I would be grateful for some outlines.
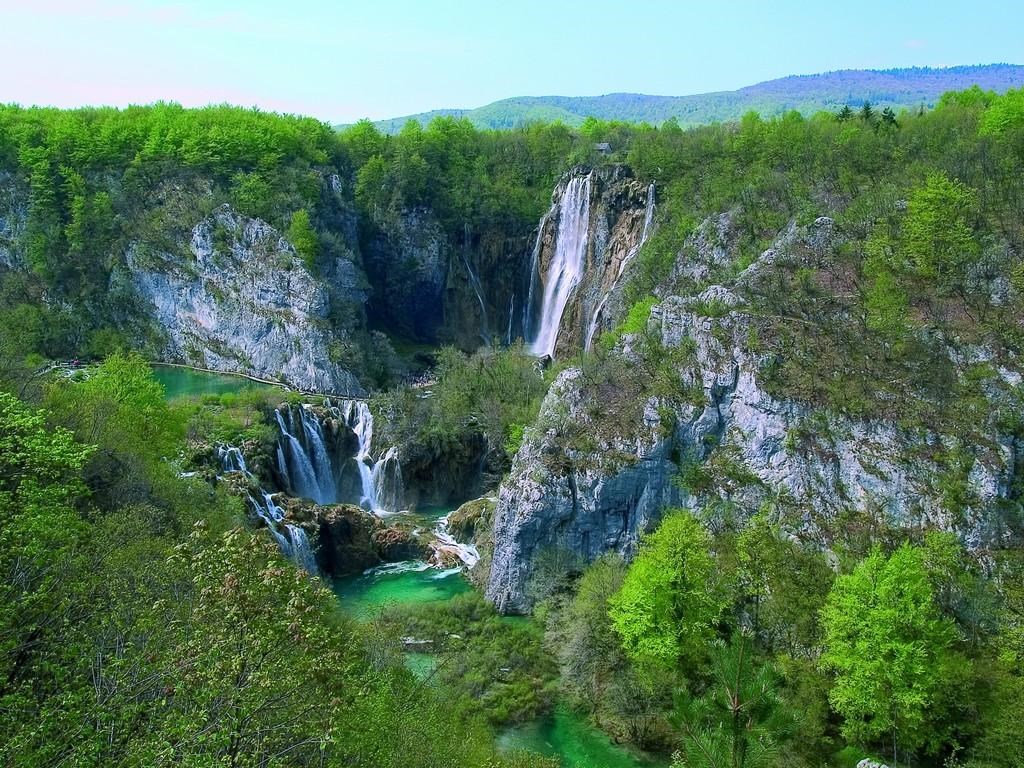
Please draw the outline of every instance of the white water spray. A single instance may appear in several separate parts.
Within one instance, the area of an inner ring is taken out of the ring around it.
[[[548,266],[541,306],[540,327],[530,347],[532,353],[538,356],[553,356],[564,310],[573,291],[582,277],[588,238],[591,184],[592,173],[585,176],[576,176],[569,181],[561,198],[558,228],[556,236],[555,251]],[[543,225],[538,235],[538,249],[543,230]]]
[[[261,488],[257,494],[248,494],[249,502],[254,512],[265,524],[267,529],[284,555],[311,574],[318,574],[319,570],[306,532],[300,527],[285,520],[284,512],[273,500],[271,494]],[[241,473],[251,480],[255,480],[254,475],[248,471],[245,460],[239,448],[235,446],[221,445],[216,450],[222,466],[222,471],[226,473],[233,472]]]

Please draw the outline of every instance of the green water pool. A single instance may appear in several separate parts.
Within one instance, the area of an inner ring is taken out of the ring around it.
[[[547,756],[558,757],[563,768],[657,768],[669,765],[664,760],[660,762],[615,744],[604,732],[590,724],[586,719],[564,707],[557,707],[551,715],[538,721],[504,731],[498,735],[498,745],[501,750],[527,750]]]
[[[538,721],[502,731],[496,737],[500,751],[527,750],[559,758],[563,768],[660,768],[668,762],[657,762],[613,743],[609,737],[582,717],[565,707],[558,707],[552,714]],[[444,601],[473,589],[457,569],[443,571],[415,562],[405,562],[377,568],[360,575],[335,580],[334,590],[345,610],[361,620],[370,619],[390,605],[415,604]],[[428,653],[409,652],[405,654],[406,665],[419,679],[427,679],[437,666],[438,658]],[[424,524],[434,520],[442,514],[432,509],[422,516]],[[509,617],[509,621],[529,621],[523,617]]]
[[[408,562],[392,564],[374,569],[360,576],[337,579],[334,583],[334,590],[345,610],[355,617],[363,619],[371,618],[389,605],[412,604],[443,601],[470,590],[470,586],[457,568],[445,571],[430,567],[423,563]]]
[[[271,386],[239,376],[206,372],[193,369],[170,366],[153,365],[153,377],[163,385],[168,400],[210,394],[220,394],[238,392],[244,389],[254,387],[258,388]]]

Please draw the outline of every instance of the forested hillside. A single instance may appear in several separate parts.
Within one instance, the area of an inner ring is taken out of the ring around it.
[[[0,109],[0,726],[0,763],[15,766],[606,766],[560,746],[556,759],[516,751],[521,728],[571,720],[597,734],[620,765],[847,768],[872,758],[892,766],[1019,767],[1024,694],[1024,401],[1024,217],[1024,90],[946,93],[933,109],[901,111],[872,104],[805,115],[796,110],[687,129],[591,119],[489,132],[448,116],[389,135],[364,121],[339,133],[316,121],[226,107],[190,110],[167,104],[121,110]],[[174,362],[257,376],[279,386],[169,400],[147,363]],[[369,619],[350,610],[378,586],[394,584]],[[554,328],[549,347],[537,352],[538,327]],[[576,280],[557,296],[555,270]]]
[[[791,76],[747,86],[736,90],[684,96],[662,96],[628,93],[620,93],[591,97],[544,96],[507,98],[475,109],[447,109],[379,121],[376,125],[386,133],[397,133],[409,119],[426,124],[436,117],[453,117],[467,119],[480,129],[510,129],[532,122],[562,122],[569,126],[579,126],[587,118],[660,124],[673,118],[684,127],[739,119],[747,111],[756,111],[763,117],[775,117],[793,109],[809,115],[822,110],[835,111],[845,105],[857,108],[867,100],[880,108],[913,109],[933,107],[944,92],[976,86],[1000,92],[1024,85],[1024,67],[1008,64],[880,70],[843,70],[814,75]]]

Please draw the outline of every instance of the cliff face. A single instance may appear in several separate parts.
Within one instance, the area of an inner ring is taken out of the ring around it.
[[[909,532],[930,526],[955,531],[976,551],[1009,535],[1000,507],[1008,498],[1023,446],[993,423],[978,426],[986,435],[956,469],[966,507],[954,510],[943,501],[951,470],[948,458],[955,436],[902,429],[892,421],[854,419],[770,394],[761,380],[767,357],[786,350],[763,348],[754,342],[756,319],[745,309],[743,291],[763,280],[779,260],[830,248],[830,220],[822,219],[803,231],[792,227],[729,287],[714,284],[690,295],[665,294],[651,312],[646,335],[660,352],[656,373],[639,337],[625,337],[609,358],[625,372],[617,385],[598,381],[594,372],[574,367],[563,372],[545,399],[540,418],[528,434],[499,492],[494,524],[494,551],[486,596],[504,613],[530,609],[527,585],[535,561],[546,550],[563,550],[586,562],[609,550],[631,557],[641,535],[656,525],[665,507],[689,507],[715,522],[725,501],[732,514],[748,514],[771,502],[790,535],[826,550],[872,520]],[[671,279],[678,284],[696,284],[730,256],[729,216],[706,221],[681,255]],[[667,374],[677,395],[669,395],[634,382]],[[1004,369],[991,395],[998,400],[1000,387],[1014,388],[1020,377]]]
[[[284,382],[301,390],[359,395],[364,391],[355,377],[332,358],[332,347],[337,339],[328,323],[330,304],[326,286],[311,274],[286,238],[265,222],[240,215],[225,205],[193,227],[188,245],[189,258],[147,250],[143,256],[137,245],[128,251],[127,268],[140,295],[150,304],[155,320],[166,336],[163,358],[222,371],[241,372]],[[352,262],[338,258],[329,266],[329,280],[352,301],[360,301],[358,269]]]
[[[406,337],[425,343],[446,343],[469,349],[496,342],[509,343],[523,335],[523,305],[527,289],[526,267],[531,245],[530,233],[512,225],[491,227],[483,231],[472,231],[467,227],[457,238],[447,235],[428,210],[406,210],[385,220],[374,222],[375,234],[363,245],[366,267],[372,290],[370,305],[371,316],[378,323]]]

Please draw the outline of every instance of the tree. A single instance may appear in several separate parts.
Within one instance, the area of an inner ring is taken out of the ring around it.
[[[563,684],[582,702],[595,708],[601,701],[616,672],[625,664],[617,635],[614,631],[608,613],[610,600],[621,588],[626,572],[625,563],[616,555],[605,555],[591,564],[577,582],[576,591],[559,617],[558,624],[561,631],[558,646],[558,656]]]
[[[611,599],[609,613],[627,656],[638,663],[673,668],[680,662],[695,663],[703,657],[725,603],[718,587],[715,563],[711,551],[711,536],[689,512],[678,510],[669,513],[655,532],[645,537],[620,589]]]
[[[288,239],[294,247],[297,253],[303,260],[307,269],[314,270],[320,249],[318,237],[311,224],[309,214],[306,209],[299,209],[292,214],[288,231]]]
[[[955,625],[938,607],[922,550],[905,544],[888,558],[877,548],[849,574],[838,577],[822,610],[825,646],[821,664],[836,675],[829,698],[835,710],[845,719],[841,729],[845,738],[864,744],[888,742],[895,761],[901,751],[923,748],[934,752],[944,740],[944,717],[949,694],[966,670],[966,662],[955,648],[957,636]]]
[[[846,122],[850,120],[855,116],[852,110],[849,105],[844,105],[840,111],[836,115],[836,119],[840,122]]]
[[[904,255],[919,276],[936,281],[941,288],[949,289],[955,286],[966,270],[977,258],[980,249],[974,237],[972,222],[977,206],[977,195],[974,190],[940,172],[929,175],[923,187],[916,190],[909,198],[901,235],[901,243]]]
[[[93,449],[77,443],[69,430],[48,426],[45,412],[31,410],[13,396],[0,391],[0,575],[0,705],[0,713],[19,709],[41,692],[51,692],[60,689],[60,673],[52,663],[52,650],[66,635],[68,626],[83,609],[71,596],[73,563],[80,555],[85,526],[75,507],[86,497],[86,490],[80,479],[81,469]],[[0,716],[0,727],[9,722],[7,716]],[[10,737],[10,729],[4,728],[5,740]],[[0,746],[0,761],[5,751]]]
[[[873,124],[875,121],[875,113],[869,101],[865,101],[862,106],[859,112],[859,115],[862,121],[869,124]]]
[[[684,690],[677,693],[673,720],[683,733],[682,750],[673,759],[672,768],[765,768],[776,765],[779,745],[787,739],[793,724],[778,694],[780,683],[777,673],[770,665],[758,665],[754,659],[752,643],[745,633],[741,631],[735,633],[730,644],[717,642],[712,651],[711,685],[700,695],[694,696]]]

